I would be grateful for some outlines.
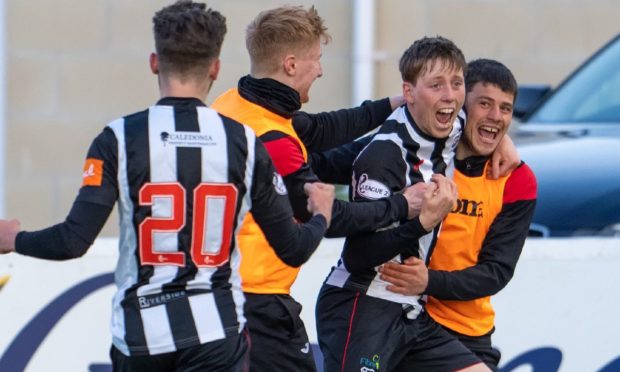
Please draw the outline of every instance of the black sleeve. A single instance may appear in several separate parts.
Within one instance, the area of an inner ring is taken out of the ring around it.
[[[55,260],[65,260],[79,257],[85,254],[100,232],[112,211],[112,207],[105,206],[93,203],[75,201],[69,214],[64,222],[45,229],[33,232],[21,231],[16,238],[16,251],[21,254],[44,259]]]
[[[365,202],[384,198],[396,193],[402,192],[406,185],[406,165],[402,156],[402,151],[399,145],[389,140],[374,140],[360,152],[353,164],[352,189],[352,199],[355,201],[361,201]]]
[[[95,159],[101,161],[102,165],[103,171],[100,185],[83,185],[80,189],[76,201],[90,202],[106,206],[113,207],[117,200],[118,196],[118,142],[113,132],[110,128],[106,127],[94,140],[89,149],[87,155],[87,159]]]
[[[408,205],[404,195],[396,194],[381,200],[372,201],[364,203],[350,203],[340,200],[335,200],[332,212],[332,219],[331,224],[326,234],[327,237],[343,237],[348,235],[371,231],[387,226],[392,223],[407,218]],[[287,188],[291,205],[293,209],[295,218],[303,222],[308,221],[312,215],[307,211],[307,197],[302,186],[307,182],[315,182],[319,180],[307,163],[298,170],[282,178]]]
[[[82,256],[92,244],[103,227],[109,216],[118,197],[117,170],[117,141],[111,129],[107,128],[92,142],[87,155],[88,162],[94,161],[101,165],[101,169],[86,170],[83,178],[92,177],[101,181],[82,186],[65,221],[61,223],[42,230],[31,232],[21,231],[16,238],[16,251],[24,255],[53,260],[64,260]]]
[[[252,204],[251,211],[255,220],[264,233],[266,238],[280,259],[288,265],[296,267],[307,261],[318,246],[327,228],[327,224],[323,214],[314,216],[305,224],[296,224],[293,219],[293,213],[287,195],[276,192],[273,181],[274,177],[279,177],[266,150],[260,141],[255,140],[255,163],[251,193]]]
[[[350,185],[352,174],[352,166],[355,159],[362,149],[366,147],[372,138],[369,134],[355,141],[324,152],[314,152],[309,155],[309,162],[313,170],[322,181],[328,183]]]
[[[359,107],[315,114],[309,114],[301,111],[296,113],[293,118],[293,125],[296,132],[306,147],[309,152],[322,151],[350,142],[382,124],[388,118],[392,111],[389,99],[387,98],[377,101],[366,101]]]
[[[353,166],[354,172],[352,190],[352,198],[362,204],[370,200],[385,198],[401,191],[406,186],[405,173],[406,166],[403,161],[400,147],[392,141],[384,140],[374,140],[358,156]],[[417,217],[399,227],[384,230],[379,232],[362,234],[355,236],[348,236],[343,253],[343,258],[346,268],[352,272],[371,268],[392,258],[408,247],[417,252],[417,247],[410,247],[412,243],[417,245],[417,238],[427,234],[420,224]]]
[[[294,172],[282,177],[288,193],[289,200],[293,210],[294,216],[298,221],[306,222],[312,217],[311,213],[307,211],[307,197],[304,190],[304,184],[310,182],[310,183],[320,181],[306,162],[299,169]]]
[[[428,233],[422,226],[417,217],[397,227],[372,233],[360,234],[348,237],[344,245],[342,256],[344,264],[348,271],[352,273],[359,272],[363,272],[368,269],[383,264],[403,252],[417,250],[417,245],[420,238]]]
[[[344,237],[364,232],[368,232],[385,227],[397,221],[406,219],[408,212],[408,205],[405,197],[401,194],[396,194],[387,198],[379,200],[358,203],[354,202],[347,202],[340,200],[335,200],[332,212],[332,222],[325,237]]]
[[[477,264],[466,269],[452,272],[429,270],[429,282],[425,293],[444,300],[471,300],[496,294],[507,284],[512,277],[529,229],[529,225],[532,219],[536,202],[532,200],[521,200],[504,206],[493,222],[483,242]]]

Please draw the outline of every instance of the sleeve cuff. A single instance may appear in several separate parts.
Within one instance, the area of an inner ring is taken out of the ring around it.
[[[15,252],[22,255],[32,257],[39,258],[36,253],[35,247],[28,238],[29,233],[26,231],[21,231],[16,235],[15,242]]]
[[[411,227],[411,231],[414,236],[419,237],[420,237],[429,233],[431,232],[426,230],[425,229],[422,225],[419,219],[419,215],[413,219],[408,222],[408,223]]]
[[[314,215],[313,218],[314,219],[316,220],[318,226],[323,229],[323,235],[327,230],[327,222],[326,217],[322,214],[319,213],[319,214]]]
[[[423,294],[425,294],[433,296],[437,293],[437,283],[441,280],[440,275],[441,277],[441,273],[437,271],[429,269],[428,272],[428,280],[427,287]]]
[[[408,203],[406,198],[401,194],[395,194],[395,202],[397,206],[398,210],[398,218],[399,220],[403,220],[407,219],[408,215]]]

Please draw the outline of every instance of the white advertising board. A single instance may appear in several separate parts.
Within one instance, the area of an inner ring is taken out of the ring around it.
[[[620,239],[585,239],[528,239],[513,280],[493,301],[497,314],[495,342],[503,355],[501,366],[503,371],[566,372],[596,371],[601,372],[620,371],[620,302],[617,298],[620,286]],[[32,372],[56,370],[101,372],[110,371],[109,358],[110,337],[108,329],[111,301],[114,290],[112,272],[116,263],[116,239],[99,239],[83,258],[64,262],[43,261],[13,254],[0,257],[0,371],[25,371]],[[318,291],[331,266],[338,260],[342,240],[326,239],[310,261],[303,267],[292,293],[304,306],[303,317],[312,342],[316,342],[314,306]]]

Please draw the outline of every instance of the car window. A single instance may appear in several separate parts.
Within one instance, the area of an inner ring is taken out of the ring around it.
[[[558,89],[529,119],[530,122],[556,123],[599,123],[620,122],[620,38],[617,38],[614,43],[592,60],[583,68],[562,85]]]

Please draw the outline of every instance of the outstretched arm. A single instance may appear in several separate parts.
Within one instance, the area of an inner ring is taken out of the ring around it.
[[[92,203],[75,201],[69,214],[64,222],[42,230],[31,232],[23,231],[17,234],[15,242],[16,252],[24,255],[51,260],[65,260],[80,257],[86,253],[88,249],[94,242],[97,236],[105,224],[113,208]]]
[[[312,169],[320,179],[326,182],[345,185],[350,185],[351,181],[353,162],[362,149],[366,147],[372,138],[370,134],[353,142],[322,152],[314,152],[309,155],[309,163],[312,167]]]
[[[315,114],[300,112],[295,113],[293,120],[294,129],[308,150],[310,152],[323,151],[352,141],[381,125],[389,116],[393,110],[401,104],[403,97],[392,97],[376,101],[366,101],[359,107]]]
[[[82,186],[65,221],[56,225],[42,230],[31,232],[24,231],[18,232],[20,226],[14,222],[3,221],[0,228],[1,242],[5,244],[4,239],[18,253],[34,257],[53,260],[64,260],[82,256],[92,244],[104,225],[112,210],[118,194],[117,181],[117,141],[111,130],[105,129],[93,142],[89,150],[87,158],[99,160],[103,164],[101,178],[101,184],[96,186],[86,184]]]
[[[366,231],[372,231],[389,225],[394,222],[407,218],[410,208],[408,198],[402,195],[394,195],[388,198],[367,203],[349,203],[339,200],[334,202],[332,223],[327,233],[328,237],[339,237]],[[304,188],[304,183],[320,181],[309,165],[305,163],[298,143],[292,137],[271,133],[268,138],[260,137],[265,140],[265,147],[271,155],[276,168],[282,177],[287,189],[290,203],[293,209],[295,218],[304,223],[312,217],[307,208],[307,198]],[[330,182],[321,178],[322,182]]]

